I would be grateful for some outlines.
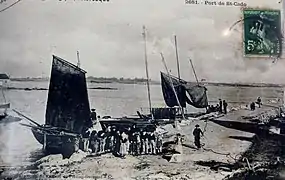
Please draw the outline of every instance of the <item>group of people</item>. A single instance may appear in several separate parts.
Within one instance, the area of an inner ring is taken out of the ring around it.
[[[225,100],[221,101],[223,100],[219,99],[219,103],[215,106],[211,105],[209,105],[207,109],[207,113],[216,112],[218,112],[222,114],[222,113],[227,114],[227,110],[228,104]]]
[[[122,131],[118,129],[114,126],[108,126],[105,130],[101,130],[97,132],[96,130],[90,131],[86,131],[83,136],[85,140],[83,149],[86,151],[91,150],[93,154],[99,155],[105,153],[112,152],[115,156],[122,157],[128,154],[132,155],[149,154],[157,154],[162,152],[162,135],[154,132],[150,132],[145,129],[142,130],[137,128],[134,124],[132,127]]]
[[[219,103],[216,106],[210,105],[207,107],[207,113],[216,112],[227,114],[228,110],[227,111],[228,103],[224,100],[219,99]],[[250,110],[254,111],[256,107],[256,103],[260,109],[261,105],[262,105],[262,101],[260,97],[258,97],[256,101],[257,102],[251,102],[250,105]]]
[[[256,104],[257,104],[259,108],[260,108],[262,104],[261,99],[262,98],[258,97],[256,102],[252,102],[250,105],[251,112],[252,111],[254,111],[256,106]]]

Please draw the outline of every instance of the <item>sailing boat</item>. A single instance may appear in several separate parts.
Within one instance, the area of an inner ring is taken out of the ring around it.
[[[91,126],[92,122],[90,118],[90,111],[87,88],[86,82],[85,71],[77,66],[70,63],[63,59],[53,55],[53,59],[52,66],[46,110],[45,123],[44,125],[40,125],[35,122],[36,126],[32,126],[32,132],[34,136],[39,143],[44,145],[44,149],[48,152],[53,153],[62,153],[66,142],[75,142],[82,132],[83,128]]]
[[[191,84],[180,78],[179,80],[177,77],[170,75],[170,76],[160,71],[161,75],[161,83],[163,95],[166,104],[170,107],[178,106],[178,103],[176,99],[174,94],[175,93],[177,94],[180,104],[182,107],[186,107],[186,103],[195,107],[196,108],[205,108],[208,106],[207,93],[207,88],[201,85],[197,85]],[[173,92],[172,88],[171,87],[171,81],[172,81],[175,91],[175,92]],[[186,92],[190,97],[189,99],[186,94]]]
[[[180,78],[161,72],[160,71],[161,77],[161,85],[163,97],[165,102],[168,107],[172,108],[178,106],[182,106],[180,107],[185,108],[187,103],[188,104],[196,108],[206,108],[208,105],[207,91],[206,87],[200,84],[192,84]],[[160,114],[164,114],[167,116],[166,114],[161,112],[162,110],[158,108],[154,108],[153,113],[155,117],[164,116]],[[185,114],[185,117],[191,115],[189,114]],[[174,88],[171,87],[173,86]],[[177,99],[176,97],[177,94]]]
[[[184,108],[186,107],[186,103],[195,107],[196,108],[207,108],[208,104],[207,91],[206,87],[199,84],[197,76],[191,59],[190,60],[191,65],[197,82],[197,84],[193,85],[184,80],[180,78],[180,71],[179,60],[176,35],[174,35],[175,48],[177,67],[178,77],[172,76],[169,72],[165,61],[162,53],[161,52],[162,61],[167,72],[167,74],[161,72],[161,84],[164,100],[166,104],[169,108],[157,108],[153,109],[153,114],[156,114],[156,119],[174,116],[176,116],[176,112],[173,112],[173,107],[178,106],[181,111],[181,115],[177,115],[185,119]],[[186,91],[190,97],[191,98],[187,98]]]
[[[7,109],[10,108],[10,103],[7,102],[4,92],[5,86],[3,81],[0,82],[1,93],[0,96],[1,96],[0,99],[0,120],[5,118],[7,115]],[[8,77],[7,75],[7,77],[6,80]]]

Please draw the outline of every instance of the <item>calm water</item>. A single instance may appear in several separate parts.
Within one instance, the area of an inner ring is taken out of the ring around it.
[[[136,110],[143,110],[146,114],[148,105],[146,88],[144,85],[116,84],[89,84],[88,87],[107,87],[118,88],[118,90],[88,90],[89,95],[90,107],[93,107],[97,109],[98,114],[102,116],[107,115],[115,116],[115,117],[135,114]],[[0,165],[3,163],[13,166],[29,165],[31,161],[34,161],[34,157],[40,153],[41,146],[34,138],[29,128],[23,127],[17,121],[16,123],[0,124]],[[283,101],[283,89],[279,88],[245,88],[208,86],[208,93],[209,101],[215,104],[217,103],[217,99],[222,98],[227,100],[229,104],[239,102],[250,102],[256,100],[257,96],[261,96],[263,101],[274,100],[279,98]],[[48,91],[30,91],[10,90],[6,92],[7,99],[10,101],[12,107],[38,122],[42,124],[44,122],[46,101]],[[151,85],[151,93],[152,105],[155,107],[163,107],[164,103],[160,85]],[[18,87],[29,87],[48,88],[48,82],[11,82],[9,86]],[[197,109],[189,108],[188,111],[200,111]],[[24,123],[28,121],[24,120],[21,122]]]

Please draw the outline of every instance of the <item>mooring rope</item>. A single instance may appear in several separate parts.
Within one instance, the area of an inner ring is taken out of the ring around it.
[[[206,129],[208,124],[208,120],[206,120],[206,123],[203,130],[203,135],[206,131]]]
[[[205,144],[204,142],[201,146],[203,150],[212,152],[216,154],[223,155],[232,159],[236,161],[238,160],[237,156],[241,155],[241,153],[237,154],[234,158],[231,154],[232,153],[225,153],[214,151],[213,149],[209,148],[204,148]],[[203,137],[207,139],[204,133],[207,131],[208,120],[206,120],[206,123],[203,129]]]

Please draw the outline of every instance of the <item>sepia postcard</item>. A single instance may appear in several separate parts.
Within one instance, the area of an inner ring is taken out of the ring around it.
[[[84,0],[0,0],[0,179],[7,180],[90,180],[257,180],[285,180],[285,111],[284,100],[285,78],[284,34],[285,0]]]

